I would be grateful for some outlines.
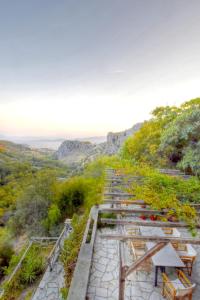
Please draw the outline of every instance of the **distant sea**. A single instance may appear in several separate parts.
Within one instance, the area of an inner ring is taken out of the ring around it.
[[[5,140],[7,140],[16,143],[26,145],[32,148],[37,148],[41,149],[42,148],[46,148],[54,150],[57,150],[62,143],[63,142],[68,139],[69,140],[73,140],[70,138],[55,138],[35,137],[14,137],[10,136],[0,135],[0,139]],[[72,139],[75,140],[84,141],[88,141],[92,143],[98,144],[106,141],[106,137],[102,136],[98,137],[94,137],[78,138]]]

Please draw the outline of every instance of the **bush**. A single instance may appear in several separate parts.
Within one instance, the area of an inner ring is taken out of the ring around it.
[[[49,171],[42,171],[38,173],[35,179],[23,192],[17,200],[17,204],[16,211],[11,223],[12,229],[15,233],[19,234],[24,232],[24,231],[30,235],[42,235],[46,233],[46,229],[43,222],[47,217],[49,208],[56,197],[56,189],[55,187],[56,183],[55,178],[53,173]]]
[[[0,243],[0,278],[4,275],[4,271],[7,266],[8,268],[9,263],[14,252],[13,249],[12,245],[10,242],[10,237],[8,233],[4,230],[1,230]]]
[[[117,217],[117,215],[113,213],[101,213],[99,214],[98,227],[99,229],[102,228],[108,227],[111,228],[115,227],[115,224],[102,224],[100,220],[101,218],[110,219],[116,219]]]
[[[61,255],[61,260],[63,263],[65,271],[65,277],[66,289],[67,293],[71,283],[71,281],[76,264],[83,236],[85,230],[85,226],[88,218],[88,214],[86,213],[81,217],[76,216],[78,215],[74,215],[72,221],[73,231],[65,242],[64,245]]]
[[[68,215],[66,216],[70,217],[74,214],[73,213],[77,212],[77,208],[79,208],[84,202],[87,187],[85,183],[86,183],[84,179],[80,177],[74,177],[69,180],[61,185],[59,194],[58,199],[58,205],[63,214]]]
[[[38,276],[42,274],[44,270],[45,264],[44,256],[41,253],[40,247],[37,245],[33,245],[27,255],[24,261],[23,261],[20,278],[20,282],[25,285],[31,284],[32,283],[37,280]]]
[[[17,300],[21,292],[31,284],[38,280],[40,278],[39,276],[43,273],[45,266],[45,256],[39,245],[32,245],[23,261],[21,266],[9,284],[5,283],[5,291],[4,296],[2,300]],[[18,254],[20,255],[13,255],[11,260],[9,266],[6,271],[6,274],[10,275],[20,260],[25,250],[25,248]]]
[[[190,227],[191,229],[194,228],[197,221],[197,217],[195,209],[190,206],[190,200],[194,199],[191,191],[193,190],[200,198],[200,186],[197,187],[196,180],[191,180],[186,181],[181,178],[174,177],[162,174],[154,170],[147,174],[142,183],[139,186],[137,183],[133,183],[129,191],[134,191],[137,199],[142,199],[154,209],[160,210],[164,209],[168,209],[168,213],[166,217],[174,216],[181,220],[185,221]]]

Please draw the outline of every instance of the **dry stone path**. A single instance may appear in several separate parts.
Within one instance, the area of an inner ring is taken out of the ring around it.
[[[48,268],[44,275],[42,280],[39,285],[35,294],[32,299],[35,300],[62,300],[62,298],[60,294],[60,289],[65,286],[64,285],[64,272],[62,264],[58,261],[51,272]]]
[[[98,231],[95,243],[92,268],[90,276],[88,292],[88,299],[93,300],[104,300],[102,299],[114,300],[118,299],[118,282],[119,274],[118,251],[118,242],[110,240],[104,240],[100,239]],[[101,231],[108,233],[108,229]]]
[[[59,260],[59,257],[53,267],[52,271],[51,272],[49,267],[48,267],[32,299],[33,300],[62,300],[62,295],[61,297],[60,289],[64,287],[65,283],[64,278],[64,270],[62,264]],[[65,232],[65,233],[62,238],[61,243],[61,247],[63,246],[64,242],[64,241],[68,236],[71,230],[71,227],[68,227]]]

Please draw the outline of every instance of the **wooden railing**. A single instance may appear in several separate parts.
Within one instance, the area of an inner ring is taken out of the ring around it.
[[[53,248],[47,260],[47,267],[48,265],[51,271],[59,255],[61,248],[64,236],[70,231],[71,231],[71,227],[70,224],[71,220],[67,219],[65,222],[65,224],[64,228],[59,237],[31,237],[25,250],[20,260],[9,277],[2,283],[5,284],[9,284],[13,279],[18,271],[21,267],[23,262],[27,255],[30,249],[34,243],[48,243],[48,244],[52,242],[56,243]],[[0,298],[3,297],[5,291],[3,287],[1,285],[0,290]]]
[[[71,225],[71,221],[72,220],[68,219],[65,221],[65,225],[61,233],[56,242],[56,243],[50,253],[47,260],[48,261],[48,265],[50,269],[51,272],[57,260],[59,255],[64,242],[64,236],[68,234],[68,232],[72,230]]]

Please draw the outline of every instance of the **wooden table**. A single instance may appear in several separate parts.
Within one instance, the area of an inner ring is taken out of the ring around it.
[[[185,267],[184,263],[183,263],[178,254],[171,244],[172,243],[169,243],[165,246],[159,251],[154,255],[151,257],[154,267],[155,265],[155,286],[157,286],[158,270],[160,268],[162,272],[165,272],[165,267],[173,267],[178,268]],[[161,228],[153,227],[142,227],[141,225],[140,230],[141,235],[148,236],[167,236]],[[146,246],[149,251],[155,244],[154,242],[147,242]]]
[[[160,267],[161,271],[161,272],[165,272],[165,268],[168,267],[173,267],[178,268],[185,267],[184,263],[183,263],[178,254],[170,243],[169,243],[158,252],[154,255],[151,257],[154,267],[155,265],[155,286],[157,286],[158,270]],[[151,242],[147,242],[146,245],[148,250],[149,250],[156,244],[152,242]]]

